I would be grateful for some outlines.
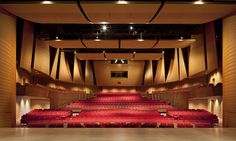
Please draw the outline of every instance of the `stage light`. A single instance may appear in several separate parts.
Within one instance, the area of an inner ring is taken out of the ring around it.
[[[140,33],[140,38],[137,40],[141,42],[144,41],[143,36],[142,38],[142,33]]]

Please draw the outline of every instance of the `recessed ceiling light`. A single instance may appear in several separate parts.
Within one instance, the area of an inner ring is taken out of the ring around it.
[[[103,31],[106,31],[107,30],[107,26],[105,25],[103,25],[102,28]]]
[[[193,3],[194,4],[200,5],[205,3],[201,0],[198,0]]]
[[[40,3],[45,4],[53,4],[53,2],[51,1],[43,1]]]
[[[143,36],[142,38],[142,33],[140,33],[140,38],[137,40],[141,42],[144,41]]]
[[[129,4],[129,2],[125,0],[118,0],[117,3],[118,4]]]
[[[60,40],[58,36],[57,35],[55,41],[61,41],[61,38]]]

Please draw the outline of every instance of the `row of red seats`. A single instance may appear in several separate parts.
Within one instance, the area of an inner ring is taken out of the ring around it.
[[[58,119],[62,119],[72,115],[72,111],[70,110],[60,110],[44,109],[45,110],[39,109],[35,109],[37,110],[32,110],[32,111],[28,113],[23,115],[21,118],[21,123],[28,123],[29,121],[36,120],[43,120]]]
[[[212,123],[218,123],[218,120],[217,116],[207,111],[203,110],[168,110],[167,112],[167,116],[168,115],[177,119],[194,120],[203,120],[208,121]]]

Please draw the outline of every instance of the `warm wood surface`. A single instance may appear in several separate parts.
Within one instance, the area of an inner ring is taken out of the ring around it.
[[[44,129],[35,129],[21,128],[23,129],[17,128],[7,128],[3,129],[0,129],[0,141],[68,141],[126,141],[183,141],[224,141],[236,141],[236,128],[226,128],[196,129],[153,129],[149,128],[145,129],[134,129],[130,128],[124,129],[105,128],[101,129],[93,129],[89,128],[85,129],[48,129],[50,128]]]

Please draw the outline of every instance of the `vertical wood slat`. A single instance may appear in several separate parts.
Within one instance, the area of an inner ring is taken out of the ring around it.
[[[236,15],[229,17],[223,19],[223,104],[224,102],[223,109],[223,123],[224,127],[236,127],[236,92],[236,64],[236,38]]]
[[[16,98],[16,18],[14,17],[9,16],[0,12],[0,65],[0,116],[0,127],[10,127],[15,126],[15,114],[16,106],[15,108]]]
[[[153,60],[148,60],[146,64],[145,72],[144,77],[144,85],[152,85],[153,83],[153,70],[152,66],[153,68],[152,61]]]

